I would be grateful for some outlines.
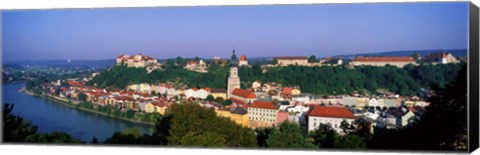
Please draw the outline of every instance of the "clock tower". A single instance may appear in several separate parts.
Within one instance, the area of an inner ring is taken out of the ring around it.
[[[233,50],[233,53],[231,57],[230,66],[230,73],[228,78],[227,89],[227,99],[230,98],[232,93],[235,88],[240,88],[240,79],[238,76],[238,60],[235,54],[235,50]]]

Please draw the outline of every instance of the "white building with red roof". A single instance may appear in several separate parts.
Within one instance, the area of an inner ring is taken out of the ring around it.
[[[241,55],[239,59],[239,64],[237,65],[242,66],[249,66],[248,61],[246,57],[246,55]]]
[[[356,56],[350,63],[350,65],[355,66],[384,66],[388,65],[395,66],[401,68],[405,66],[406,65],[411,64],[415,65],[416,63],[415,59],[412,57],[384,57],[386,56],[378,57],[366,57]]]
[[[252,128],[267,127],[271,127],[277,125],[277,119],[278,113],[279,111],[277,107],[273,102],[265,101],[255,101],[248,107],[249,125]]]
[[[314,106],[313,110],[310,111],[308,115],[308,131],[312,131],[317,129],[320,125],[321,124],[330,124],[332,128],[336,130],[337,132],[341,133],[343,132],[340,126],[343,120],[347,121],[347,123],[352,124],[353,124],[356,117],[350,110],[344,107],[336,107]]]

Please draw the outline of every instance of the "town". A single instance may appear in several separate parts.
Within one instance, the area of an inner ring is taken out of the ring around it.
[[[386,91],[379,91],[374,94],[366,94],[357,92],[335,95],[322,95],[304,92],[299,85],[287,85],[277,82],[256,80],[250,83],[248,87],[242,88],[239,73],[239,67],[251,67],[245,54],[237,57],[234,49],[230,59],[223,59],[215,56],[213,63],[229,66],[228,77],[225,81],[227,88],[189,87],[171,82],[149,83],[139,83],[129,84],[124,88],[111,87],[103,88],[86,85],[89,81],[101,73],[95,72],[87,78],[81,78],[59,79],[40,84],[40,94],[77,105],[86,104],[95,109],[106,108],[114,108],[123,113],[129,112],[165,115],[172,104],[182,104],[187,102],[197,104],[207,109],[213,109],[218,116],[225,117],[244,127],[253,128],[274,127],[285,121],[293,122],[305,127],[309,131],[315,130],[322,124],[328,124],[339,133],[343,133],[345,124],[355,126],[362,122],[368,122],[372,134],[376,128],[386,128],[390,129],[401,128],[420,119],[425,110],[430,103],[425,100],[427,96],[435,95],[427,90],[422,97],[413,95],[405,96]],[[351,68],[366,66],[375,66],[379,67],[392,66],[401,68],[407,65],[417,65],[423,63],[438,65],[462,62],[449,52],[428,54],[424,57],[398,57],[382,56],[368,57],[358,56],[350,60],[345,60],[340,57],[333,58],[329,57],[318,60],[303,56],[284,56],[274,57],[271,64],[262,64],[261,69],[264,74],[270,68],[292,66],[344,66]],[[157,70],[163,70],[164,63],[159,62],[154,58],[141,54],[131,55],[121,55],[116,58],[116,66],[125,66],[129,68],[145,68],[148,73]],[[200,73],[207,73],[209,64],[199,58],[185,62],[183,69]]]

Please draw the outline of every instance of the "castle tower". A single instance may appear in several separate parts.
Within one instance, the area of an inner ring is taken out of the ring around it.
[[[235,54],[235,50],[233,50],[233,53],[231,57],[230,68],[230,72],[227,85],[227,99],[231,97],[231,94],[235,88],[240,88],[240,79],[238,76],[238,60]]]

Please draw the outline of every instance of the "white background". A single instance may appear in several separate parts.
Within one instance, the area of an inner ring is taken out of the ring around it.
[[[281,155],[294,155],[332,154],[336,155],[359,154],[390,154],[394,155],[399,154],[433,154],[431,153],[417,153],[381,152],[363,152],[359,151],[351,152],[329,151],[287,151],[283,150],[279,151],[271,150],[251,150],[229,149],[200,149],[186,148],[182,149],[166,148],[138,147],[99,147],[85,146],[31,145],[8,145],[2,144],[0,147],[0,154],[6,153],[23,154],[77,154],[86,155],[99,154],[108,155],[112,154],[117,155],[121,155],[125,154],[132,155],[155,154],[157,155],[164,154],[211,154],[234,155],[270,154]],[[165,1],[143,0],[0,0],[0,10],[23,9],[39,9],[62,8],[94,8],[117,7],[174,6],[191,6],[214,5],[234,5],[269,4],[298,4],[321,3],[351,3],[380,2],[424,2],[428,0],[341,0],[173,0]],[[480,6],[480,0],[471,0],[478,6]],[[480,154],[478,150],[473,154]],[[435,1],[447,1],[445,0],[432,0]]]

